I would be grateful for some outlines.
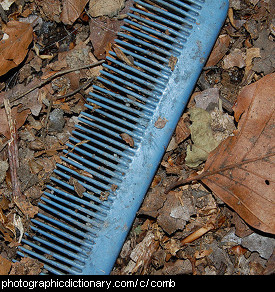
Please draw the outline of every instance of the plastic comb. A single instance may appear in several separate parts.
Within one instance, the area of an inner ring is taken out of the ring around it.
[[[60,274],[109,274],[111,271],[138,210],[148,189],[185,106],[216,39],[227,14],[228,0],[136,0],[115,41],[119,51],[125,55],[126,59],[111,52],[92,92],[87,100],[86,110],[80,114],[78,122],[68,144],[68,149],[62,159],[64,163],[57,165],[51,180],[39,203],[40,210],[30,227],[31,232],[25,235],[18,252],[19,256],[29,256],[42,262],[47,273]]]

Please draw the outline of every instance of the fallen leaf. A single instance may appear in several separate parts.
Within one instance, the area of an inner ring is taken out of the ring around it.
[[[62,1],[51,0],[43,1],[39,0],[41,1],[36,1],[35,4],[39,7],[39,11],[43,19],[44,20],[51,21],[60,22],[60,14],[62,10],[60,1],[61,2],[64,2]]]
[[[10,273],[10,275],[35,275],[39,274],[42,270],[43,267],[43,263],[39,262],[37,259],[33,259],[28,257],[22,257],[19,261],[12,263],[12,267]]]
[[[92,17],[96,17],[105,15],[111,17],[116,16],[119,11],[123,9],[125,4],[125,0],[109,0],[105,1],[99,0],[94,0],[89,2],[89,13]]]
[[[78,196],[82,198],[83,197],[83,193],[86,191],[85,187],[81,184],[80,183],[76,178],[72,177],[70,178],[70,182],[74,187],[75,191],[78,195]]]
[[[22,105],[21,111],[26,109],[30,109],[32,114],[35,116],[38,116],[42,108],[42,103],[39,99],[40,92],[42,92],[43,88],[32,90],[31,89],[35,88],[40,83],[40,79],[36,78],[30,82],[25,87],[24,84],[18,84],[8,91],[0,92],[0,103],[2,103],[4,99],[4,98],[8,99],[13,106],[20,104]],[[16,98],[26,92],[30,92],[29,93],[24,95],[20,98],[16,100]],[[17,124],[17,128],[18,130],[18,126]]]
[[[127,65],[132,66],[133,64],[133,63],[123,52],[115,43],[112,47],[116,54],[118,58],[126,63]]]
[[[174,71],[176,64],[178,60],[178,58],[172,55],[171,56],[169,59],[169,61],[168,66],[172,69],[170,70]]]
[[[274,155],[274,151],[275,141],[273,137],[274,129],[274,112],[275,82],[274,84],[275,73],[266,76],[258,81],[243,88],[238,96],[236,105],[234,107],[234,115],[235,119],[238,123],[238,128],[233,135],[224,140],[216,149],[211,152],[205,164],[204,171],[200,174],[195,175],[193,174],[187,179],[183,179],[178,181],[167,188],[166,192],[179,185],[187,183],[194,180],[200,180],[205,184],[221,199],[232,208],[251,226],[264,232],[275,234],[275,223],[274,219],[275,213],[274,180],[275,182]]]
[[[130,147],[134,147],[134,141],[132,137],[128,134],[127,133],[123,133],[119,135],[121,136],[121,137],[128,145],[129,143]]]
[[[8,275],[9,272],[11,268],[12,264],[12,262],[5,258],[0,255],[0,275]]]
[[[97,59],[104,59],[106,55],[106,52],[109,52],[114,41],[117,36],[117,32],[119,31],[122,24],[123,24],[123,20],[118,17],[111,18],[104,16],[95,18],[91,18],[89,23],[90,29],[90,35],[89,37],[92,43],[94,49],[93,53]],[[126,15],[130,10],[133,5],[134,1],[132,0],[128,0],[125,4],[125,8],[119,13]]]
[[[32,218],[38,213],[39,209],[39,207],[32,205],[23,194],[21,197],[15,197],[14,200],[15,203],[22,212],[27,218]]]
[[[33,30],[31,25],[27,23],[24,23],[16,21],[10,21],[3,27],[3,31],[7,36],[7,38],[0,40],[0,76],[3,75],[13,68],[18,66],[22,62],[26,56],[28,51],[28,48],[33,39]]]
[[[0,184],[2,184],[6,176],[6,173],[9,168],[9,165],[7,161],[5,159],[4,161],[0,160]]]
[[[187,154],[185,162],[188,167],[196,167],[207,159],[209,153],[217,147],[219,143],[217,140],[215,140],[213,132],[211,128],[211,121],[212,121],[210,113],[209,113],[203,109],[194,107],[189,110],[190,114],[190,119],[192,123],[190,127],[191,133],[191,138],[193,143],[192,146],[188,145],[186,153]]]
[[[12,116],[16,122],[16,126],[17,130],[24,124],[27,117],[30,113],[30,111],[29,109],[21,111],[22,112],[18,111],[18,107],[14,107],[11,112],[12,114]],[[10,139],[10,131],[8,123],[7,118],[5,111],[5,109],[0,109],[0,133],[4,135],[6,138]]]
[[[238,97],[234,112],[235,119],[238,123],[238,128],[235,132],[234,136],[230,136],[219,145],[215,150],[211,152],[205,164],[204,172],[192,178],[198,180],[200,180],[204,183],[221,199],[232,208],[250,225],[264,232],[275,234],[275,211],[274,183],[275,179],[274,158],[274,123],[275,73],[266,76],[258,81],[243,88]]]
[[[62,4],[63,6],[62,11],[60,16],[60,20],[65,24],[67,24],[72,25],[80,15],[85,7],[89,0],[62,0]]]
[[[187,118],[187,113],[184,113],[181,117],[177,125],[175,132],[176,136],[175,139],[177,144],[179,144],[185,140],[190,134],[190,129],[188,123],[186,121],[188,117]]]
[[[254,58],[260,58],[261,56],[260,52],[260,48],[256,48],[252,47],[253,48],[248,48],[246,51],[246,58],[245,62],[246,62],[245,72],[245,76],[247,76],[249,72],[252,68],[253,66],[252,62]]]
[[[213,49],[205,66],[206,67],[211,67],[216,65],[224,56],[228,49],[230,42],[230,36],[226,34],[227,35],[220,35],[215,44]]]
[[[16,1],[14,0],[1,0],[0,3],[1,1],[1,5],[3,9],[7,11],[8,9],[9,11],[10,6]]]
[[[245,54],[239,49],[234,49],[230,54],[225,56],[223,60],[223,69],[227,69],[237,66],[235,67],[241,68],[245,67],[246,63],[245,62]]]

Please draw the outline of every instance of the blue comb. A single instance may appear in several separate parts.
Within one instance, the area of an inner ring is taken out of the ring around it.
[[[159,0],[143,1],[136,0],[116,39],[116,46],[126,56],[126,60],[111,52],[97,82],[87,101],[86,110],[80,114],[79,121],[74,130],[61,164],[57,164],[56,170],[39,203],[40,210],[30,227],[31,232],[25,235],[18,252],[19,256],[29,256],[43,262],[46,273],[60,274],[97,275],[110,273],[156,171],[177,124],[182,114],[202,69],[207,59],[227,14],[228,0]]]

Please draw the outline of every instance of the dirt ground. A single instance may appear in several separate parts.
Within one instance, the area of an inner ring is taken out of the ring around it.
[[[186,178],[193,172],[199,173],[203,171],[209,152],[237,130],[238,125],[234,118],[234,106],[241,89],[275,72],[275,4],[274,0],[230,0],[229,13],[210,57],[203,70],[188,104],[169,145],[114,267],[112,275],[134,274],[141,275],[267,275],[275,273],[274,235],[254,228],[244,220],[206,185],[199,180],[175,187],[168,193],[164,191],[177,179]],[[104,59],[112,44],[132,1],[103,1],[108,4],[95,9],[89,1],[41,0],[0,1],[0,89],[0,199],[0,274],[39,274],[43,268],[37,261],[25,259],[13,264],[22,237],[29,228],[30,220],[38,211],[37,205],[56,164],[61,162],[60,158],[79,114],[84,108],[85,99],[101,69],[101,65],[89,68],[84,66]],[[11,115],[16,121],[16,128],[19,166],[16,173],[10,166],[11,155],[8,145],[13,135],[7,112],[9,105],[3,106],[4,98],[10,99]],[[190,148],[204,139],[209,140],[208,132],[214,138],[209,143],[206,157],[191,157]],[[2,45],[12,22],[15,28],[15,47],[10,42]],[[23,202],[15,199],[18,191],[28,200]],[[65,70],[71,70],[68,74],[53,75]],[[195,137],[195,124],[200,130]],[[209,120],[208,125],[202,117]],[[266,185],[272,183],[266,179]]]

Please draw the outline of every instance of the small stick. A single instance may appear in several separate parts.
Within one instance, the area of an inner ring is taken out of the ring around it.
[[[19,155],[18,150],[17,135],[15,122],[12,117],[10,104],[8,99],[4,99],[4,104],[8,122],[9,126],[10,132],[11,137],[8,143],[8,154],[12,185],[14,198],[20,198],[22,194],[20,188],[20,184],[17,173],[17,169],[19,168]]]
[[[57,100],[69,97],[76,94],[78,92],[88,86],[94,79],[94,77],[93,77],[89,79],[83,84],[79,87],[73,91],[66,94],[65,95],[57,96],[56,99]]]
[[[41,87],[54,79],[60,76],[71,72],[76,71],[83,69],[91,68],[100,65],[106,61],[104,60],[100,60],[102,61],[95,62],[84,66],[66,70],[60,71],[52,75],[46,79],[42,81],[38,84],[32,88],[15,97],[9,99],[11,103],[19,99],[28,94],[36,89]],[[4,105],[2,102],[1,107],[1,109]]]

